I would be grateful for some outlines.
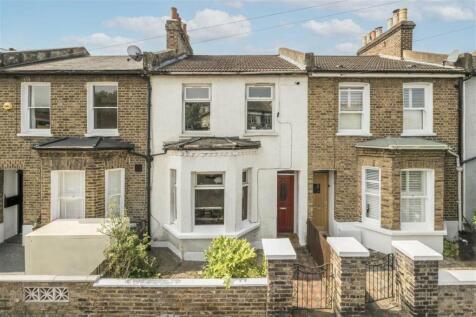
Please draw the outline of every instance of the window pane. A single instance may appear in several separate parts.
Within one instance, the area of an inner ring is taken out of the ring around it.
[[[195,225],[216,224],[224,224],[224,189],[208,189],[206,190],[195,190]]]
[[[244,220],[248,219],[248,186],[243,186],[242,189],[242,220]]]
[[[371,195],[367,194],[365,195],[366,207],[366,217],[374,219],[379,219],[380,209],[379,200],[379,196]]]
[[[176,201],[177,203],[176,182],[176,170],[172,169],[171,171],[170,169],[170,199],[171,219],[173,223],[177,218],[177,206]]]
[[[354,89],[344,88],[340,90],[340,107],[341,111],[362,111],[363,109],[363,91],[360,89]]]
[[[272,101],[247,101],[247,130],[268,130],[272,129]]]
[[[210,102],[185,102],[185,130],[209,130],[210,126]]]
[[[50,127],[50,109],[48,108],[31,108],[30,111],[30,128],[33,129],[49,129]]]
[[[210,99],[209,93],[210,91],[209,87],[186,87],[185,90],[185,98],[188,99]]]
[[[29,86],[30,88],[30,107],[34,107],[49,108],[50,106],[50,87],[48,86]]]
[[[197,185],[222,185],[223,183],[223,175],[221,174],[198,174],[196,175],[197,179]]]
[[[242,174],[242,183],[247,183],[248,181],[248,173],[247,171],[243,171]]]
[[[412,91],[412,108],[417,108],[421,109],[425,108],[425,99],[424,88],[414,88],[410,91]]]
[[[254,87],[248,87],[248,97],[251,98],[271,98],[272,96],[272,91],[271,87],[261,86],[256,86]]]
[[[120,170],[116,170],[112,171],[108,171],[108,195],[114,195],[121,194],[121,174],[122,174]]]
[[[409,171],[408,174],[408,190],[411,194],[416,195],[424,195],[424,190],[425,192],[424,185],[424,179],[423,174],[425,174],[421,171]]]
[[[358,114],[352,113],[353,114],[344,113],[340,113],[339,128],[341,130],[348,130],[346,129],[353,130],[360,130],[362,127],[362,114]]]
[[[105,86],[97,85],[93,87],[94,95],[94,107],[117,107],[117,87],[115,86]]]
[[[404,110],[403,115],[403,124],[404,130],[422,130],[423,128],[423,111],[413,110]]]
[[[109,215],[119,216],[121,214],[120,209],[120,202],[121,196],[119,195],[113,195],[108,197],[108,209],[107,211]]]
[[[61,186],[62,186],[60,195],[62,196],[60,197],[77,197],[81,196],[81,176],[80,172],[65,172],[61,173],[62,177],[61,176],[62,181]]]
[[[401,222],[425,222],[425,198],[402,198],[401,203]]]
[[[403,96],[404,108],[409,108],[410,106],[410,96],[409,98],[410,93],[410,89],[408,88],[404,88],[403,92],[404,92]]]
[[[94,129],[117,129],[117,108],[95,108],[94,111]]]
[[[83,199],[81,198],[77,198],[75,199],[60,199],[60,218],[63,219],[78,219],[82,218],[83,203]]]

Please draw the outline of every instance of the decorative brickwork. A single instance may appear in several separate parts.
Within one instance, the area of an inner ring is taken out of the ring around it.
[[[333,272],[334,284],[334,310],[338,316],[363,316],[366,309],[365,302],[366,280],[366,268],[367,270],[368,257],[340,257],[333,248],[331,251],[331,264]]]
[[[133,144],[137,153],[146,154],[147,138],[147,95],[147,80],[138,76],[116,75],[53,75],[11,76],[4,75],[0,80],[0,104],[10,102],[14,105],[11,111],[0,110],[0,169],[12,169],[23,170],[24,180],[23,192],[24,196],[24,225],[32,225],[39,222],[43,224],[49,222],[50,212],[50,170],[76,166],[82,168],[86,167],[87,217],[103,216],[104,207],[104,169],[110,166],[126,168],[126,188],[125,207],[129,212],[133,222],[147,221],[146,185],[147,179],[144,159],[130,154],[122,153],[117,157],[111,152],[86,154],[81,152],[40,154],[31,146],[46,138],[17,136],[20,132],[21,112],[21,96],[20,86],[22,82],[51,82],[51,132],[53,137],[84,136],[87,131],[87,83],[104,81],[111,82],[118,82],[118,127],[120,138]],[[143,172],[135,172],[135,164],[143,165]]]
[[[438,302],[438,312],[439,316],[455,316],[469,317],[474,316],[476,309],[476,285],[440,285],[438,288],[439,295]]]
[[[268,312],[271,316],[275,315],[284,316],[283,314],[290,313],[290,310],[293,304],[293,283],[292,285],[294,270],[294,260],[267,260],[268,270]]]
[[[438,261],[434,260],[427,261],[421,260],[416,262],[397,249],[396,252],[396,286],[397,290],[396,299],[403,311],[413,316],[438,316]]]
[[[335,170],[335,209],[334,216],[336,221],[361,221],[360,199],[361,193],[359,187],[361,173],[355,144],[366,140],[388,136],[399,137],[403,130],[403,82],[433,82],[433,128],[436,135],[425,138],[445,143],[454,150],[458,150],[458,92],[456,79],[418,78],[320,78],[310,77],[309,82],[309,124],[308,128],[309,144],[309,171],[308,175],[309,207],[309,215],[312,215],[313,205],[312,193],[313,171],[324,170]],[[442,214],[445,220],[454,220],[457,216],[457,175],[454,156],[439,153],[434,163],[435,154],[430,151],[416,151],[406,156],[400,151],[400,159],[393,157],[381,156],[380,164],[401,164],[400,168],[394,166],[393,171],[398,174],[402,166],[429,164],[439,168],[436,172],[438,187],[443,183],[444,194],[435,201],[436,214],[435,219],[436,229],[442,229]],[[349,136],[337,136],[338,128],[338,94],[339,82],[365,82],[370,84],[370,127],[371,137]],[[399,228],[399,202],[395,195],[392,202],[389,196],[388,206],[384,206],[383,223],[386,228]],[[399,188],[398,177],[393,177],[392,188]],[[385,181],[390,182],[388,172]],[[440,193],[440,186],[435,191]]]

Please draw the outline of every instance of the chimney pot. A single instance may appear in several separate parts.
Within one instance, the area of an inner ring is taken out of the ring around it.
[[[367,37],[365,36],[363,36],[362,41],[362,46],[365,46],[367,43]]]
[[[407,21],[408,17],[408,10],[407,8],[403,8],[399,10],[399,21]]]
[[[178,18],[177,8],[175,7],[171,7],[171,19],[173,19],[177,20]]]
[[[376,31],[374,30],[370,32],[371,41],[372,39],[373,41],[376,37]]]
[[[369,32],[366,36],[367,40],[367,43],[370,43],[371,41],[371,36]]]
[[[393,24],[392,22],[393,26],[398,24],[399,22],[399,9],[397,9],[393,11],[393,17],[392,15]]]
[[[379,37],[383,32],[383,27],[379,26],[381,27],[378,27],[375,29],[376,33],[376,37]]]
[[[392,28],[393,24],[393,18],[391,17],[392,18],[388,18],[387,21],[387,30]]]

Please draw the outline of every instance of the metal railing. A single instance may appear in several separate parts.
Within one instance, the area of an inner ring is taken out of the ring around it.
[[[380,300],[394,297],[395,291],[395,263],[393,254],[389,254],[382,256],[378,256],[369,261],[366,274],[366,303],[374,302]]]
[[[325,264],[314,268],[310,268],[297,264],[295,265],[294,288],[294,293],[295,297],[294,308],[298,310],[325,309],[332,308],[333,280],[332,268],[330,264]]]

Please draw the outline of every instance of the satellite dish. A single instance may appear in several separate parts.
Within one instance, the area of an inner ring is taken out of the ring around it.
[[[141,61],[143,57],[142,51],[141,50],[138,46],[132,45],[127,48],[127,53],[131,59],[132,59],[136,61]]]
[[[452,51],[448,56],[446,60],[449,62],[455,63],[458,59],[460,53],[459,50],[456,49]]]

